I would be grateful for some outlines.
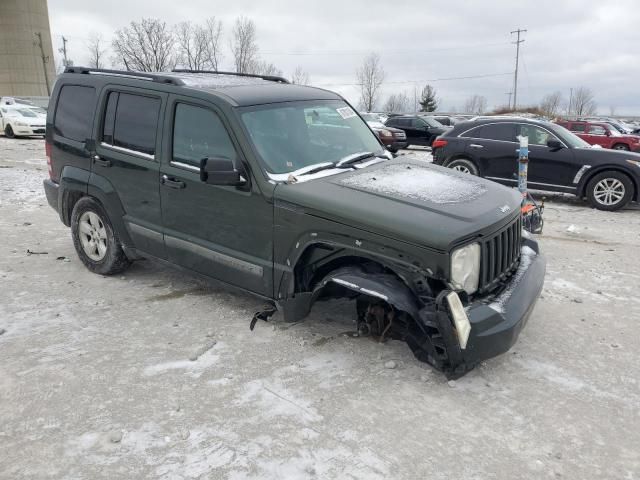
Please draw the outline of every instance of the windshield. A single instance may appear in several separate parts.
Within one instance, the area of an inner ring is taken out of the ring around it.
[[[436,127],[438,128],[443,127],[445,126],[433,118],[431,117],[422,117],[423,120],[431,127]]]
[[[574,134],[564,127],[560,125],[554,124],[546,124],[545,126],[558,136],[559,139],[561,140],[571,148],[590,148],[593,146]]]
[[[24,117],[29,117],[33,118],[37,117],[37,114],[31,110],[27,108],[20,108],[14,110]]]
[[[380,122],[380,118],[379,115],[370,113],[364,113],[360,115],[365,121],[370,122]]]
[[[377,155],[384,152],[378,140],[358,115],[344,101],[313,101],[291,102],[250,107],[241,110],[241,118],[268,172],[275,174],[289,173],[305,167],[326,162],[335,163],[350,155],[363,152],[371,152]]]
[[[29,109],[37,114],[44,115],[47,113],[45,109],[40,107],[29,107]]]

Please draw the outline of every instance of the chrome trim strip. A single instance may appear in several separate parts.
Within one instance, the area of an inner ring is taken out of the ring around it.
[[[591,168],[591,165],[583,165],[579,171],[576,174],[573,180],[573,184],[578,184],[586,171]]]
[[[210,249],[197,244],[167,235],[164,236],[166,246],[180,249],[188,251],[205,259],[210,260],[229,267],[257,276],[263,277],[263,267]]]
[[[151,160],[155,160],[155,156],[141,152],[113,145],[101,141],[100,145],[105,148],[132,155],[140,157],[146,159]]]
[[[200,169],[197,167],[193,165],[177,161],[170,161],[170,165],[179,168],[187,170],[198,173],[200,173]]]
[[[545,183],[539,182],[527,181],[527,184],[533,184],[538,185],[555,187],[559,188],[575,190],[575,187],[561,185]],[[516,179],[509,179],[498,177],[493,177],[487,176],[483,178],[494,180],[507,181],[516,183],[519,181]]]

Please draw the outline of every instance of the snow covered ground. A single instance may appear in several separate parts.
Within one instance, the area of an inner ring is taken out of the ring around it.
[[[547,195],[546,227],[540,243],[548,259],[548,275],[543,295],[514,349],[453,383],[414,359],[405,343],[392,342],[383,345],[344,334],[353,330],[354,306],[344,302],[317,305],[305,323],[286,324],[278,317],[249,331],[250,316],[262,305],[259,300],[146,261],[138,262],[122,276],[104,277],[87,272],[75,255],[69,233],[44,198],[40,182],[47,174],[42,140],[11,140],[0,137],[0,332],[0,478],[137,479],[378,479],[503,479],[562,478],[635,479],[640,471],[640,352],[638,348],[640,308],[640,209],[634,206],[618,213],[597,212],[571,196]],[[417,151],[428,161],[428,150]]]

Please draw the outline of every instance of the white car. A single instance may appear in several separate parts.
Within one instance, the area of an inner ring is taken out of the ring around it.
[[[46,114],[36,110],[32,107],[21,105],[2,105],[0,108],[0,131],[4,132],[5,136],[12,138],[16,136],[22,136],[45,135],[46,118]]]

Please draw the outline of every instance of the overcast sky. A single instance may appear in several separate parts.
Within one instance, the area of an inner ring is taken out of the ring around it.
[[[413,99],[414,85],[419,89],[427,82],[435,86],[440,100],[440,109],[447,110],[462,106],[468,95],[477,94],[487,96],[489,107],[507,104],[507,92],[513,91],[513,72],[515,65],[515,37],[509,32],[518,28],[528,29],[522,45],[518,94],[518,105],[536,104],[545,94],[560,90],[568,103],[570,87],[586,86],[593,91],[601,113],[609,114],[612,107],[617,114],[640,115],[640,64],[638,60],[640,13],[637,0],[596,1],[588,0],[542,0],[522,2],[495,0],[471,1],[389,0],[232,0],[106,0],[102,2],[82,0],[48,0],[54,48],[61,46],[61,35],[67,36],[69,56],[77,66],[88,63],[86,43],[92,33],[97,32],[110,41],[114,31],[141,17],[155,17],[172,24],[186,20],[197,22],[213,15],[223,21],[224,49],[223,67],[232,69],[232,60],[228,42],[235,17],[243,15],[255,20],[261,58],[276,65],[288,77],[298,65],[309,73],[312,84],[337,91],[356,104],[358,99],[355,71],[368,52],[378,52],[387,75],[380,104],[388,94],[404,91]],[[488,75],[482,78],[450,80],[446,78]]]

